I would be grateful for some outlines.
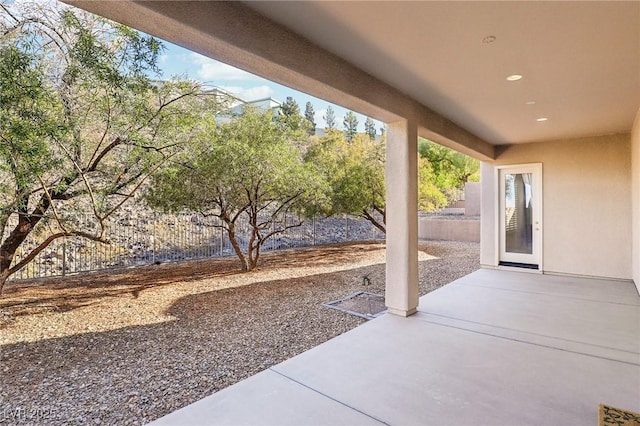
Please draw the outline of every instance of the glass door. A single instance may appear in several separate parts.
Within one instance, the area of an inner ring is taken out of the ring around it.
[[[534,269],[541,269],[542,216],[541,195],[542,188],[541,181],[541,165],[526,165],[528,166],[506,167],[499,169],[500,195],[499,211],[500,219],[500,244],[499,265],[512,266]]]

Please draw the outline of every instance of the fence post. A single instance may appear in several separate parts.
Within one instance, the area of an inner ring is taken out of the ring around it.
[[[272,251],[277,249],[276,244],[276,239],[280,239],[278,238],[280,237],[274,234],[271,239],[270,243],[271,249]],[[271,231],[272,233],[275,232],[275,231],[276,224],[275,223],[277,219],[276,217],[273,217],[273,219],[271,223]]]
[[[349,241],[349,217],[350,216],[346,215],[345,226],[346,232],[345,230],[345,235],[346,241]]]
[[[224,253],[223,254],[224,248],[224,229],[221,225],[220,230],[220,257],[222,257]]]
[[[62,252],[62,276],[65,277],[66,273],[66,239],[63,239]]]
[[[156,264],[156,228],[157,216],[154,212],[153,218],[152,237],[152,264]]]
[[[313,229],[312,235],[313,239],[313,246],[316,246],[316,215],[314,215],[312,219]]]

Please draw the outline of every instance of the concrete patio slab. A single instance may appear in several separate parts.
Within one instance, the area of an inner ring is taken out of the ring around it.
[[[382,321],[362,327],[357,336],[342,336],[329,345],[318,348],[273,368],[281,373],[346,404],[391,424],[409,424],[502,425],[525,424],[538,425],[545,422],[540,417],[543,413],[549,424],[591,424],[597,417],[597,405],[601,402],[623,407],[638,404],[640,393],[640,365],[608,360],[450,327],[427,323],[415,317],[408,321],[388,316]]]
[[[476,286],[485,286],[510,290],[561,296],[605,302],[631,304],[640,306],[640,298],[635,286],[626,281],[554,275],[504,270],[481,269],[471,274],[454,281],[455,284],[470,284]]]
[[[556,338],[569,342],[576,342],[638,354],[640,350],[640,299],[631,283],[584,279],[568,279],[564,277],[498,271],[480,270],[437,290],[421,300],[419,310],[433,315],[501,328],[520,331],[536,335]],[[601,300],[596,300],[598,289],[602,295]]]
[[[598,404],[602,403],[640,412],[640,300],[632,283],[549,276],[482,269],[423,297],[417,314],[409,318],[385,315],[240,383],[161,419],[157,424],[368,424],[379,422],[387,424],[484,425],[596,424]]]
[[[182,409],[176,411],[154,422],[153,425],[202,425],[206,424],[237,425],[267,424],[296,426],[305,424],[324,425],[349,424],[354,425],[380,425],[381,423],[370,417],[331,399],[301,384],[295,382],[273,371],[266,370],[248,379],[214,394]]]

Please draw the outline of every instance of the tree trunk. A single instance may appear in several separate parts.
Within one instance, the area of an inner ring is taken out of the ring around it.
[[[20,210],[18,223],[4,241],[0,242],[0,295],[2,294],[2,290],[7,279],[10,275],[10,267],[17,250],[40,221],[48,210],[51,205],[51,200],[46,195],[42,195],[38,204],[31,214],[27,213],[27,209],[29,198],[27,195],[23,200],[23,206]],[[63,183],[70,184],[75,179],[66,178]]]
[[[263,240],[259,233],[258,216],[256,211],[253,211],[249,218],[250,220],[250,224],[252,228],[251,235],[248,246],[248,270],[251,271],[257,267],[260,254],[260,248],[262,244]]]
[[[249,259],[248,264],[248,270],[253,270],[257,267],[260,255],[260,251],[261,247],[265,240],[258,234],[257,226],[256,224],[253,228],[251,237],[249,242],[248,249],[248,255]]]
[[[8,265],[5,269],[4,265],[0,267],[0,296],[2,295],[3,289],[6,282],[9,276],[9,267]]]
[[[248,270],[250,271],[254,269],[257,263],[257,259],[254,259],[254,258],[253,254],[255,249],[254,244],[256,237],[256,230],[252,223],[252,231],[247,250],[248,262],[247,261]]]
[[[386,229],[384,225],[379,223],[367,210],[363,209],[362,214],[363,217],[369,221],[378,229],[383,233],[386,234]]]
[[[20,218],[19,222],[9,235],[0,246],[0,295],[2,294],[2,290],[6,281],[10,275],[10,268],[17,250],[40,220],[40,218],[27,218],[26,216]]]
[[[249,267],[249,270],[253,270],[257,267],[260,255],[260,249],[262,244],[259,242],[253,249],[256,255],[252,255]]]
[[[230,222],[227,230],[228,232],[229,239],[234,250],[241,264],[241,271],[248,271],[248,266],[246,258],[242,252],[241,248],[237,241],[234,229],[234,225]]]

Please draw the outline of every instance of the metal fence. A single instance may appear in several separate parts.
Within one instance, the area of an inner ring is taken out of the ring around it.
[[[152,214],[145,217],[134,215],[114,219],[109,223],[107,236],[111,244],[103,244],[79,237],[57,239],[24,268],[12,275],[11,280],[59,276],[76,273],[187,260],[204,259],[235,255],[225,230],[217,226],[219,218],[199,215],[166,215]],[[305,247],[350,241],[383,239],[384,235],[367,220],[351,216],[347,216],[301,220],[298,216],[288,215],[280,218],[280,223],[273,226],[304,222],[301,226],[292,228],[269,239],[263,247],[263,252],[298,247]],[[14,264],[24,257],[47,236],[34,233],[17,252]],[[236,224],[236,233],[241,247],[246,248],[250,233],[249,223],[239,220]]]

